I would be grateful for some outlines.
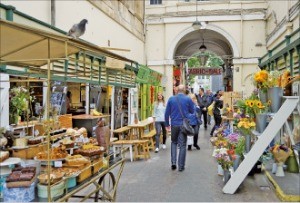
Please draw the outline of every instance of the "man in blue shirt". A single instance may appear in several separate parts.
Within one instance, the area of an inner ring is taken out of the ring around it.
[[[186,147],[187,136],[182,133],[181,127],[183,123],[183,117],[187,117],[188,114],[194,114],[194,104],[190,97],[185,95],[185,89],[183,85],[178,85],[178,94],[169,98],[166,109],[165,116],[165,121],[167,129],[170,130],[169,118],[171,121],[171,167],[174,171],[177,167],[176,165],[177,161],[177,146],[179,146],[178,167],[179,172],[185,170]],[[182,115],[180,109],[181,107]]]

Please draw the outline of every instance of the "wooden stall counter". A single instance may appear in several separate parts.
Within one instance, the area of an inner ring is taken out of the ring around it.
[[[111,116],[109,115],[94,116],[92,115],[87,114],[84,114],[80,115],[72,116],[73,126],[74,128],[77,127],[79,128],[84,127],[87,129],[88,135],[90,137],[92,136],[93,128],[97,124],[97,120],[100,118],[106,118]]]

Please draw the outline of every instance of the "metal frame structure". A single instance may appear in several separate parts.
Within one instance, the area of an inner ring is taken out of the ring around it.
[[[50,120],[49,112],[50,104],[51,81],[57,80],[67,82],[82,82],[91,84],[135,87],[135,73],[131,70],[119,69],[115,70],[104,65],[105,57],[110,57],[116,60],[120,60],[132,64],[138,64],[133,61],[91,44],[74,39],[62,34],[56,34],[0,19],[0,73],[19,75],[35,78],[44,79],[47,88],[46,111],[46,120]],[[123,159],[92,178],[87,182],[63,197],[60,201],[66,200],[78,191],[89,184],[95,184],[97,187],[94,193],[89,194],[83,201],[93,194],[102,191],[109,201],[115,201],[116,188],[124,166],[124,161]],[[106,192],[99,181],[97,186],[96,180],[104,176],[119,164],[122,164],[118,174],[116,183],[111,194]],[[46,132],[47,138],[47,150],[50,151],[50,132],[48,128]],[[48,202],[52,201],[49,180],[48,187]],[[47,171],[50,171],[50,153],[48,153],[48,167]],[[50,179],[50,172],[47,178]]]

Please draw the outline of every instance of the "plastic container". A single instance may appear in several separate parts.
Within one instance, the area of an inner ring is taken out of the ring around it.
[[[29,188],[25,187],[17,188],[7,188],[5,183],[4,185],[3,190],[3,196],[4,202],[29,202],[34,200],[35,196],[35,183],[33,182],[30,186]]]
[[[64,181],[62,181],[62,182],[53,186],[51,186],[51,198],[59,197],[60,196],[64,194],[64,190],[66,182]],[[43,198],[48,198],[47,189],[47,185],[43,185],[39,184],[37,185],[38,187],[38,197]]]
[[[77,185],[76,176],[72,177],[71,177],[67,179],[67,184],[66,182],[67,186],[68,189],[76,186]]]

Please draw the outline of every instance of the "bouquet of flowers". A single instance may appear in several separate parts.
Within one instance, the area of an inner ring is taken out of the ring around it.
[[[230,158],[230,157],[227,152],[228,150],[225,148],[221,148],[219,149],[215,149],[214,153],[214,157],[215,157],[219,165],[220,164],[224,170],[229,170],[229,168],[233,165],[233,161]]]
[[[266,89],[268,88],[268,84],[269,74],[266,70],[263,70],[258,72],[253,75],[253,82],[256,87],[260,89]]]
[[[277,163],[282,163],[286,161],[288,157],[292,154],[292,150],[286,146],[284,145],[275,145],[271,148],[270,149],[271,153],[272,153],[274,158]]]
[[[247,135],[251,133],[251,131],[255,128],[256,124],[255,123],[252,119],[248,118],[241,118],[240,121],[239,121],[237,126],[239,130],[244,134],[242,135]]]

